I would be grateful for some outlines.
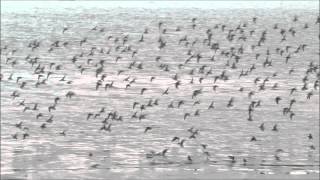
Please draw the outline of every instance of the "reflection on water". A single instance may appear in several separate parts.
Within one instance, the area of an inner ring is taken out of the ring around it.
[[[122,178],[181,177],[205,177],[213,172],[226,177],[243,177],[254,174],[277,175],[292,175],[319,174],[319,113],[319,92],[314,90],[314,96],[307,101],[305,91],[299,91],[290,96],[290,88],[303,86],[301,80],[310,62],[318,63],[319,43],[318,36],[319,30],[314,23],[317,16],[316,11],[286,11],[274,10],[248,11],[236,10],[232,13],[222,10],[201,10],[190,13],[191,9],[167,10],[145,10],[129,11],[122,9],[95,10],[92,14],[85,13],[78,9],[79,13],[66,13],[16,14],[12,13],[2,14],[1,44],[7,44],[9,49],[1,54],[1,72],[4,76],[1,87],[1,172],[4,177],[29,178],[103,178],[118,177]],[[188,48],[177,44],[179,39],[187,35],[191,42],[196,39],[203,40],[206,36],[205,31],[209,28],[213,29],[215,24],[226,23],[228,28],[235,28],[241,22],[248,22],[250,30],[255,29],[258,33],[246,42],[236,41],[231,44],[224,39],[228,32],[214,31],[213,40],[219,42],[222,50],[229,50],[231,46],[238,48],[244,43],[254,43],[259,37],[259,33],[266,29],[270,32],[265,46],[254,51],[264,55],[267,46],[272,51],[278,46],[279,36],[272,28],[275,23],[286,29],[293,27],[297,29],[296,38],[288,38],[287,44],[294,46],[304,43],[308,44],[306,50],[298,54],[287,64],[276,54],[271,55],[274,66],[267,68],[262,68],[262,61],[257,61],[249,46],[245,50],[237,69],[225,68],[228,58],[218,56],[213,64],[209,59],[214,53],[201,43],[194,47],[195,52],[201,52],[205,58],[199,63],[192,62],[179,69],[178,65],[186,61]],[[62,70],[53,72],[46,84],[35,88],[37,77],[25,59],[28,54],[39,57],[39,62],[49,67],[50,63],[63,66]],[[94,64],[101,60],[105,60],[106,83],[114,82],[114,86],[106,91],[102,88],[95,92],[96,81]],[[106,40],[109,35],[116,37],[130,36],[128,43],[139,53],[133,59],[131,53],[122,53],[114,51],[114,42]],[[76,63],[86,68],[82,75],[71,61],[72,57],[83,52],[90,53],[91,47],[108,49],[112,48],[111,54],[97,53],[90,57],[93,63],[87,64],[88,56],[80,57]],[[147,117],[140,121],[131,117],[134,112],[141,112],[139,108],[132,109],[133,103],[148,104],[150,99],[158,99],[158,106],[147,107],[143,112]],[[163,21],[168,31],[164,36],[169,46],[162,50],[157,49],[158,29],[158,21]],[[116,111],[123,121],[109,121],[112,125],[111,132],[100,130],[102,122],[109,112]],[[267,91],[259,91],[253,82],[256,77],[271,77],[275,71],[279,74],[267,83]],[[261,100],[263,105],[255,110],[252,123],[247,120],[247,108],[252,100]],[[282,108],[289,104],[293,97],[297,100],[294,106],[295,118],[291,120],[282,114]],[[230,77],[230,81],[218,81],[216,93],[212,89],[213,77],[220,74],[224,68]],[[189,75],[190,69],[197,68],[196,73],[203,64],[212,68],[212,75],[205,76],[199,73]],[[62,42],[70,42],[65,48],[57,48],[48,54],[48,47],[58,39]],[[238,79],[241,69],[248,69],[255,62],[258,69],[248,76]],[[17,105],[24,99],[26,105],[32,107],[38,102],[38,111],[23,111],[23,107]],[[35,39],[41,42],[41,47],[33,52],[25,47]],[[146,158],[146,153],[162,151],[168,149],[166,156],[157,156],[153,158]],[[160,55],[162,63],[171,65],[168,72],[159,69],[160,63],[153,60]],[[54,112],[48,112],[48,106],[52,105],[56,96],[62,97]],[[19,89],[15,80],[20,75],[27,84],[24,90]],[[170,140],[175,136],[185,138],[184,148]],[[196,139],[189,139],[190,133],[186,130],[190,128],[200,129]],[[143,64],[143,69],[133,68],[128,70],[128,66],[133,60]],[[176,89],[172,78],[178,72],[182,88]],[[11,56],[19,62],[14,67],[4,62],[7,56]],[[137,43],[145,27],[149,27],[149,34],[145,34],[145,43]],[[88,113],[97,114],[103,106],[106,110],[98,117],[86,120]],[[191,100],[192,91],[203,88],[203,94]],[[136,83],[125,90],[127,76],[131,80],[136,78]],[[190,22],[193,17],[197,17],[197,30],[192,30]],[[235,99],[234,107],[227,110],[226,106],[231,96]],[[47,128],[41,130],[40,126],[53,115],[53,123],[47,123]],[[20,90],[21,96],[13,100],[10,96],[14,90]],[[70,89],[77,94],[71,99],[66,99],[65,95]],[[207,144],[206,151],[210,153],[209,159],[205,156],[200,144]],[[276,106],[274,100],[277,95],[283,97],[281,105]],[[299,23],[293,24],[290,20],[296,13],[299,17]],[[258,16],[258,23],[254,25],[250,24],[252,16]],[[94,26],[105,29],[102,33],[91,31]],[[79,42],[86,36],[89,41],[79,48]],[[248,99],[247,93],[253,90],[257,91],[252,99]],[[14,126],[21,121],[26,129],[19,129]],[[276,90],[271,90],[272,85],[277,82],[280,87]],[[279,132],[271,131],[274,124],[278,124]],[[314,82],[317,76],[311,74],[308,82]],[[260,131],[259,124],[265,122],[265,131]],[[310,28],[302,31],[303,23],[308,23]],[[143,96],[139,93],[144,86],[148,88]],[[115,59],[120,53],[123,58],[116,64]],[[23,140],[21,135],[26,131],[30,136]],[[231,162],[228,156],[236,156],[236,163]],[[186,120],[182,119],[185,113],[193,114]],[[169,95],[160,95],[170,86]],[[212,101],[215,101],[213,110],[207,109]],[[60,33],[64,27],[71,27],[64,34]],[[177,105],[180,100],[184,100],[184,104],[178,109]],[[253,135],[257,137],[257,142],[249,142]],[[13,48],[19,49],[14,55],[9,53]],[[314,136],[312,141],[306,137],[310,132]],[[147,126],[153,127],[150,132],[144,133]],[[43,117],[36,119],[38,112],[43,112]],[[18,140],[11,138],[14,133],[18,133]],[[292,68],[296,69],[290,77],[288,72]],[[14,72],[14,80],[6,79]],[[178,25],[183,31],[174,31]],[[200,116],[193,115],[198,108]],[[192,163],[186,158],[189,154],[192,158]],[[244,87],[244,92],[237,91],[240,87]],[[59,80],[66,74],[66,81]],[[167,108],[172,101],[174,108]],[[314,145],[316,150],[309,149],[310,145]],[[281,161],[275,160],[275,155],[280,157]],[[156,79],[150,84],[152,75]],[[194,77],[194,84],[188,83]],[[204,76],[202,83],[197,80]],[[119,69],[124,71],[118,76]],[[283,151],[276,153],[277,148]],[[200,103],[194,104],[197,99]],[[247,160],[245,165],[243,159]]]

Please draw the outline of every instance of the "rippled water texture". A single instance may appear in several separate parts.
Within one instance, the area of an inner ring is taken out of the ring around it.
[[[313,87],[320,69],[308,74],[307,90],[302,90],[304,77],[311,61],[315,67],[319,65],[319,24],[315,24],[318,14],[318,10],[287,10],[275,9],[253,10],[237,9],[233,10],[175,9],[130,9],[120,8],[96,9],[67,9],[62,12],[41,11],[21,13],[2,13],[1,18],[1,60],[1,165],[1,177],[10,178],[46,179],[50,178],[67,179],[74,178],[97,179],[140,178],[145,179],[156,178],[160,179],[193,178],[199,179],[210,178],[271,178],[275,177],[292,178],[315,178],[319,176],[319,90]],[[105,126],[111,125],[111,132],[100,130],[108,113],[116,111],[118,117],[122,116],[122,121],[108,119]],[[219,43],[220,49],[215,52],[202,41],[207,38],[206,29],[211,29],[213,43]],[[96,91],[97,80],[101,78],[101,73],[96,79],[95,72],[101,60],[105,60],[102,74],[106,75],[101,87]],[[46,79],[48,72],[52,72],[45,84],[40,84],[37,88],[38,75],[33,72],[39,64],[45,69],[39,81]],[[230,68],[235,57],[221,55],[221,51],[230,52],[231,46],[240,57],[235,69]],[[251,102],[261,100],[261,106],[255,108],[252,114],[252,121],[248,121],[248,107]],[[288,115],[283,115],[283,108],[288,107],[292,99],[296,100],[291,109],[295,114],[291,120]],[[150,151],[160,152],[165,149],[169,149],[164,157],[145,158]],[[252,50],[251,45],[256,45],[264,30],[266,33],[266,42]],[[200,52],[202,57],[198,63],[195,57],[187,63],[189,48],[195,55]],[[229,80],[219,80],[214,84],[214,77],[220,75],[224,69]],[[247,75],[239,78],[241,70],[247,71],[253,64],[257,68]],[[170,142],[176,136],[186,140],[183,148],[176,142]],[[192,127],[199,130],[196,139],[190,138],[191,133],[187,130]],[[272,66],[262,66],[267,57],[266,50],[270,50],[269,60],[272,60]],[[55,97],[60,97],[56,110],[48,111],[48,107],[53,105]],[[234,40],[230,42],[226,38],[230,29],[234,29]],[[145,119],[130,118],[135,112],[146,115]],[[166,41],[166,47],[159,49],[159,35]],[[301,44],[308,44],[303,52],[293,53]],[[33,50],[28,45],[35,40],[41,44]],[[265,90],[259,90],[259,86],[267,76],[270,80],[265,82]],[[181,82],[179,89],[175,88],[175,73]],[[202,88],[202,93],[192,99],[192,92]],[[73,91],[76,95],[70,99],[64,97],[68,91]],[[246,41],[238,39],[241,35],[238,25],[243,29],[243,35],[247,37]],[[158,99],[158,105],[146,106],[150,100]],[[286,30],[286,41],[282,42],[281,29]],[[227,105],[231,97],[235,98],[233,106],[228,108]],[[105,84],[114,81],[113,87],[105,90]],[[37,63],[32,66],[29,60],[38,57]],[[284,50],[283,56],[276,52],[276,47]],[[274,103],[277,95],[283,99],[278,104]],[[13,99],[12,94],[15,90],[21,95]],[[289,30],[291,27],[297,32],[293,37]],[[243,46],[244,54],[239,54],[237,49]],[[192,28],[192,18],[196,18],[195,29]],[[186,34],[189,45],[185,41],[179,42]],[[168,64],[168,72],[159,67]],[[132,79],[137,79],[126,89],[125,87]],[[80,41],[86,37],[87,41],[80,47]],[[297,87],[297,91],[290,95],[290,89]],[[247,94],[251,91],[256,92],[250,99]],[[314,95],[309,99],[305,98],[310,91]],[[285,58],[290,53],[291,57],[286,65]],[[213,100],[215,108],[207,109]],[[279,131],[271,131],[276,123]],[[58,39],[59,47],[51,46]],[[35,103],[39,104],[37,110],[32,110]],[[127,34],[128,40],[123,44],[122,40]],[[264,123],[264,131],[260,130],[260,123]],[[129,64],[135,61],[137,63],[129,69]],[[20,89],[22,82],[26,82],[25,88]],[[161,95],[168,87],[169,94]],[[254,16],[258,18],[255,25],[252,20]],[[142,88],[148,88],[142,95],[140,93]],[[184,101],[180,108],[177,107],[180,100]],[[274,83],[278,83],[278,88],[272,89]],[[249,141],[253,135],[258,141]],[[236,158],[234,163],[230,158],[231,154]],[[72,57],[77,55],[77,59],[73,64]],[[255,84],[254,80],[260,76],[260,81]],[[92,117],[87,120],[88,113],[93,113]],[[98,113],[103,106],[106,112]],[[21,128],[14,126],[22,121]],[[24,99],[26,105],[18,106]],[[133,102],[140,103],[133,109]],[[140,110],[141,104],[145,104],[145,109]],[[160,31],[157,24],[163,22]],[[220,28],[224,23],[226,26],[224,31]],[[32,109],[23,112],[25,106]],[[52,114],[52,122],[46,122]],[[47,128],[39,128],[44,122]],[[279,29],[274,29],[274,24],[278,24]],[[30,135],[23,139],[24,132]],[[205,151],[209,152],[211,156],[206,157]],[[160,60],[156,62],[156,56],[161,56]],[[217,85],[217,89],[213,92],[213,85]],[[44,116],[35,118],[40,112]],[[144,133],[146,127],[153,128]],[[188,155],[192,158],[192,163],[187,159]],[[184,120],[185,113],[191,114]],[[293,21],[295,14],[299,21]],[[167,107],[173,101],[173,108]],[[199,116],[193,115],[199,109]],[[143,34],[143,42],[138,42]],[[204,64],[204,72],[199,71]],[[84,68],[84,73],[80,73],[80,68]],[[12,80],[7,80],[12,72]],[[64,27],[69,28],[62,34]],[[148,33],[142,34],[147,27]],[[309,139],[308,134],[312,134],[313,138]],[[309,28],[303,28],[307,22]],[[162,29],[166,29],[166,33],[162,34]],[[256,31],[250,36],[250,30]],[[125,50],[130,44],[131,50]],[[291,46],[287,52],[285,46]],[[256,53],[262,54],[256,59]],[[60,81],[64,75],[66,81]],[[175,31],[178,26],[182,31]],[[215,61],[209,60],[214,55]],[[194,75],[189,74],[194,68]],[[200,144],[208,145],[205,149]],[[137,53],[132,57],[134,49]],[[116,62],[118,56],[123,57]],[[22,77],[17,83],[16,78]],[[230,66],[225,66],[229,60]],[[61,70],[56,69],[61,64]],[[12,137],[17,133],[17,139]],[[243,159],[248,160],[245,165]],[[289,75],[291,69],[295,70]],[[142,63],[142,68],[137,68]],[[65,136],[60,133],[65,131]]]

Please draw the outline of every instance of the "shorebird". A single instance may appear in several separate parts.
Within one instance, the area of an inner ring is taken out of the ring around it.
[[[232,97],[229,101],[227,105],[228,109],[229,108],[233,106],[234,98]]]
[[[65,136],[66,136],[66,130],[63,131],[58,134]]]
[[[72,97],[76,95],[73,91],[69,91],[66,93],[66,97],[71,99]]]
[[[183,148],[184,146],[185,139],[183,139],[177,144],[181,145],[179,146]]]
[[[107,128],[105,124],[103,124],[103,126],[99,129],[102,130],[103,130],[111,132],[111,128],[112,124],[109,124]]]
[[[231,163],[235,163],[236,161],[234,156],[230,155],[228,157],[231,161]]]
[[[276,131],[277,132],[278,131],[277,124],[275,124],[272,129],[272,131]]]
[[[171,141],[173,142],[177,140],[178,142],[180,138],[175,136]]]
[[[184,116],[184,120],[186,120],[186,118],[190,116],[190,113],[185,113]]]
[[[259,127],[261,131],[264,131],[265,127],[264,129],[264,123],[262,123]]]
[[[152,130],[152,127],[146,127],[144,131],[144,133],[147,133],[147,131]]]

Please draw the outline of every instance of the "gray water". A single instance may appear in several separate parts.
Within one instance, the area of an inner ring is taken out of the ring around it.
[[[315,178],[319,176],[319,90],[313,89],[313,84],[317,78],[314,72],[308,76],[308,90],[302,91],[303,84],[302,80],[311,61],[319,66],[319,29],[316,23],[317,11],[272,9],[248,10],[240,9],[228,10],[178,9],[132,9],[120,8],[96,9],[71,9],[61,12],[44,11],[21,13],[5,13],[1,15],[1,48],[8,45],[1,53],[1,116],[1,177],[8,178],[51,179],[82,178],[89,179],[122,178],[193,178],[204,179],[210,177],[234,178],[307,177]],[[39,58],[39,63],[45,67],[45,77],[48,71],[54,72],[45,84],[35,87],[38,77],[33,71],[38,64],[33,67],[24,59],[28,55]],[[229,58],[219,55],[222,50],[229,51],[232,46],[237,50],[242,44],[245,50],[235,70],[225,65]],[[236,32],[235,40],[230,42],[225,39],[229,29],[234,29],[241,23],[247,23],[244,33],[247,37],[247,41],[236,40],[240,35]],[[285,61],[286,51],[282,57],[274,51],[278,47],[284,49],[288,45],[294,47],[288,51],[292,52],[301,44],[307,44],[305,51],[294,54],[286,65]],[[112,124],[111,132],[100,130],[104,118],[113,110],[123,117],[123,121],[107,121]],[[97,79],[95,75],[96,65],[101,60],[105,60],[104,72],[107,76],[99,90],[95,90]],[[220,49],[216,53],[202,43],[209,28],[213,31],[213,41],[220,43]],[[160,35],[167,41],[167,45],[163,50],[158,48],[159,29],[158,24],[161,20],[167,33]],[[140,108],[132,109],[134,101],[146,105],[150,99],[159,99],[159,106],[146,107],[141,113]],[[129,37],[126,45],[131,45],[133,50],[138,50],[137,56],[132,57],[132,52],[121,52],[123,48],[121,39],[126,35]],[[291,109],[295,114],[292,120],[282,114],[282,109],[288,106],[291,99],[297,100]],[[251,102],[261,100],[261,106],[256,108],[253,114],[253,121],[248,121],[248,107]],[[195,54],[200,52],[203,57],[198,64],[194,58],[187,64],[183,63],[189,56],[187,52],[190,47]],[[219,86],[216,91],[212,90],[214,76],[220,75],[224,69],[230,78],[228,81],[219,80],[214,84]],[[267,38],[264,44],[252,51],[250,45],[256,44],[263,30],[267,30]],[[253,82],[256,77],[269,78],[264,91],[259,91],[259,87]],[[280,28],[287,30],[292,27],[296,30],[295,38],[287,31],[287,41],[281,43]],[[168,152],[165,157],[146,158],[146,154],[152,151],[160,152],[167,148]],[[262,67],[268,48],[271,52],[272,67]],[[253,63],[257,68],[248,76],[238,78],[240,71],[249,69]],[[23,99],[29,108],[38,103],[39,110],[30,110],[23,112],[24,107],[18,105]],[[41,42],[41,46],[33,51],[26,46],[35,39]],[[53,105],[55,96],[62,98],[54,111],[48,113],[48,106]],[[186,130],[190,128],[200,129],[196,139],[189,139],[190,133]],[[183,148],[171,140],[175,135],[186,140]],[[98,113],[103,106],[106,110],[99,117],[87,119],[87,113]],[[130,118],[135,111],[146,115],[146,119],[139,120]],[[182,85],[176,90],[172,77],[177,73]],[[56,40],[60,41],[61,46],[48,53],[49,46]],[[143,69],[136,68],[128,69],[129,64],[134,61],[143,64]],[[212,68],[212,74],[208,75],[197,73],[202,65],[206,65],[205,72]],[[183,43],[177,44],[186,34],[190,43],[187,48]],[[80,54],[84,51],[84,56],[79,58],[75,64],[71,63],[72,56]],[[192,92],[203,87],[203,93],[192,99]],[[62,66],[61,70],[48,69],[51,62]],[[208,144],[206,150],[212,155],[208,158],[206,157],[200,144]],[[127,77],[137,80],[126,90]],[[149,28],[149,33],[144,35],[144,42],[138,42],[145,28]],[[64,96],[69,90],[77,94],[69,100]],[[226,24],[226,30],[214,29],[215,24]],[[231,97],[234,97],[234,106],[230,108],[225,107]],[[169,64],[169,72],[159,68],[159,64]],[[105,91],[104,84],[114,82],[114,87]],[[10,96],[16,89],[21,95],[14,99]],[[193,31],[191,20],[195,16],[197,26]],[[283,100],[277,105],[274,100],[276,96],[281,96]],[[79,43],[85,36],[89,39],[80,48]],[[87,57],[92,47],[97,47],[93,56]],[[22,121],[25,128],[19,129],[14,125]],[[237,162],[232,163],[227,156],[234,155]],[[177,109],[178,100],[184,100],[185,104]],[[306,97],[309,91],[313,91],[313,96],[308,101]],[[290,96],[290,89],[295,87],[299,90]],[[51,115],[55,116],[52,123],[45,122]],[[271,131],[274,124],[278,125],[279,132]],[[82,75],[78,68],[79,64],[86,69]],[[19,88],[22,81],[28,82],[24,89]],[[110,54],[98,52],[102,48],[106,51],[111,48]],[[256,91],[251,100],[248,96],[249,91]],[[258,126],[265,122],[265,130],[261,131]],[[144,131],[148,125],[153,129],[144,134]],[[271,89],[275,82],[280,86],[275,90]],[[28,132],[29,137],[22,139],[23,132]],[[187,159],[188,154],[194,159],[191,164]],[[298,22],[292,22],[294,15],[299,17]],[[185,120],[183,116],[188,112],[192,115]],[[261,57],[256,61],[255,53],[261,53]],[[48,124],[46,129],[40,129],[42,123]],[[192,48],[191,43],[197,38],[198,42]],[[313,140],[308,140],[308,133],[313,134]],[[169,95],[161,94],[169,87]],[[141,88],[147,88],[144,94],[140,95]],[[207,108],[214,100],[214,109]],[[36,119],[37,113],[41,113],[45,116]],[[116,64],[115,60],[117,56],[123,57]],[[257,24],[253,24],[252,19],[257,16]],[[275,22],[279,27],[278,31],[273,29]],[[249,31],[255,29],[255,33],[249,37]],[[252,136],[256,137],[258,141],[250,142]],[[62,33],[63,27],[70,27],[66,32]],[[154,61],[157,56],[162,56],[159,62]],[[116,36],[120,40],[117,44],[113,41]],[[215,54],[215,62],[208,60]],[[17,63],[14,67],[10,64],[14,59]],[[174,108],[167,108],[173,100]],[[18,76],[22,77],[19,83],[15,83]],[[309,28],[303,29],[305,23],[309,23]],[[198,108],[200,116],[193,115]],[[65,47],[61,44],[66,41],[70,43]],[[6,64],[7,56],[13,59]],[[115,50],[116,45],[120,45],[120,51]],[[66,74],[66,81],[59,80]],[[18,133],[18,140],[11,136]],[[7,79],[13,72],[13,80]],[[204,78],[202,84],[198,81],[200,77]],[[243,165],[243,158],[247,159],[247,164]],[[90,30],[97,25],[98,31]],[[177,26],[181,27],[181,31],[175,31]],[[87,64],[88,57],[92,59],[91,63]],[[188,73],[195,68],[194,75]],[[109,35],[114,37],[110,40],[106,40]],[[276,154],[280,157],[280,161],[275,159]],[[62,130],[66,132],[66,136],[61,135]],[[182,68],[178,68],[178,64],[184,64]],[[244,88],[243,92],[238,91],[240,87]],[[277,154],[276,149],[284,151]],[[291,68],[295,71],[288,75]],[[12,49],[18,50],[12,55]],[[277,77],[271,77],[276,71]],[[194,101],[201,101],[195,106]],[[193,77],[194,84],[189,83]],[[125,71],[118,75],[119,70]],[[103,27],[105,32],[99,32]],[[311,149],[312,144],[316,150]],[[154,80],[150,82],[152,75]]]

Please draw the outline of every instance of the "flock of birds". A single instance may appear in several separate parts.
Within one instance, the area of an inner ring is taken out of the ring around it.
[[[121,115],[121,110],[108,112],[105,107],[100,108],[95,112],[87,112],[86,120],[101,119],[101,124],[98,131],[112,132],[113,124],[118,122],[124,122],[128,119],[136,119],[141,122],[149,117],[145,110],[160,106],[162,97],[170,95],[170,91],[183,89],[187,85],[197,84],[201,88],[190,91],[189,99],[177,100],[175,99],[168,104],[167,108],[179,108],[191,101],[192,105],[190,111],[184,113],[180,121],[188,121],[191,116],[201,116],[201,109],[192,109],[202,102],[196,98],[205,93],[201,84],[205,81],[210,81],[212,92],[218,91],[224,83],[232,79],[236,80],[250,75],[256,71],[262,71],[274,65],[270,54],[275,54],[283,60],[282,64],[290,64],[290,60],[295,56],[303,52],[308,48],[309,44],[285,45],[286,40],[303,36],[303,32],[312,26],[319,26],[320,18],[315,19],[314,24],[302,24],[300,29],[291,27],[287,28],[274,23],[273,30],[265,30],[259,32],[253,28],[260,20],[254,16],[249,22],[240,23],[235,29],[225,24],[217,24],[210,28],[205,30],[206,38],[191,41],[188,34],[180,38],[176,44],[187,49],[185,53],[187,57],[184,61],[176,66],[171,64],[162,62],[162,56],[156,56],[154,60],[158,65],[159,70],[166,74],[174,82],[162,89],[162,93],[156,94],[156,98],[149,99],[148,104],[136,101],[132,104],[132,114],[128,116]],[[47,112],[39,111],[39,103],[35,103],[23,94],[26,89],[40,88],[55,83],[51,76],[59,77],[59,83],[71,85],[74,81],[60,71],[66,67],[58,61],[52,60],[42,60],[37,54],[38,49],[47,49],[48,55],[56,50],[74,46],[81,50],[68,61],[73,64],[72,68],[78,72],[77,76],[90,76],[96,79],[95,86],[91,87],[92,91],[101,91],[107,93],[113,89],[121,89],[125,91],[136,88],[136,82],[138,78],[130,75],[130,70],[141,71],[147,68],[148,62],[138,62],[135,58],[140,56],[139,45],[145,42],[151,32],[146,27],[138,40],[132,39],[129,35],[121,36],[108,35],[105,40],[115,45],[107,49],[90,44],[88,36],[77,42],[69,42],[62,39],[57,39],[48,46],[44,46],[40,40],[33,40],[23,48],[31,53],[21,57],[16,55],[21,49],[2,42],[1,53],[3,66],[14,69],[18,64],[26,64],[32,74],[30,78],[19,75],[14,71],[10,74],[1,74],[1,81],[6,87],[6,83],[15,83],[15,88],[11,93],[10,97],[24,113],[36,113],[34,117],[39,123],[39,129],[43,130],[49,127],[55,120],[55,111],[59,108],[62,98],[69,102],[78,95],[75,91],[69,90],[65,92],[65,96],[58,96],[51,100],[51,105],[47,107]],[[264,77],[256,77],[252,83],[258,90],[251,90],[244,87],[239,87],[238,91],[247,96],[250,103],[247,109],[246,121],[254,121],[255,110],[263,105],[262,100],[251,100],[259,92],[276,90],[281,88],[281,83],[267,84],[270,80],[278,76],[279,72],[275,71],[272,76]],[[305,69],[305,76],[300,78],[304,86],[287,89],[289,97],[293,94],[299,92],[304,92],[306,101],[314,97],[313,95],[318,93],[320,72],[318,62],[311,62]],[[250,53],[255,54],[256,63],[252,64],[246,69],[242,69],[238,77],[231,77],[228,72],[237,69],[244,60],[243,56],[247,51],[244,46],[252,37],[258,37],[258,41],[249,44],[251,49]],[[118,70],[117,76],[128,75],[122,81],[126,86],[117,85],[114,81],[106,81],[109,75],[105,68],[111,63],[116,64],[125,59],[130,62],[126,69]],[[179,26],[169,31],[166,22],[162,21],[157,24],[158,33],[157,46],[157,51],[163,51],[170,46],[164,35],[171,31],[182,32],[183,28]],[[296,113],[293,108],[297,102],[294,98],[289,99],[289,104],[281,104],[286,97],[277,96],[272,98],[275,104],[287,119],[294,120]],[[173,136],[170,141],[176,144],[181,148],[185,148],[185,143],[189,141],[195,141],[202,130],[194,127],[186,129],[189,133],[189,137]],[[24,140],[33,136],[29,133],[28,120],[23,120],[14,125],[18,131],[12,134],[12,138],[16,140]],[[255,53],[255,49],[262,49],[270,33],[278,34],[280,38],[277,47],[267,47],[264,53]],[[243,45],[237,48],[231,46],[228,50],[222,47],[212,36],[220,32],[228,43],[238,42]],[[149,86],[138,89],[136,96],[144,97],[153,87],[153,82],[157,80],[157,76],[143,77],[148,80]],[[151,151],[146,154],[146,158],[165,157],[170,153],[170,148],[165,148],[159,151]],[[223,57],[229,60],[225,61],[224,69],[217,75],[213,76],[214,72],[213,65]],[[199,143],[199,147],[208,161],[212,156],[207,148],[211,144]],[[228,101],[223,102],[226,109],[231,109],[237,105],[236,99],[231,96]],[[205,46],[213,55],[209,57],[193,48],[198,45]],[[226,157],[231,163],[242,162],[245,166],[248,159],[238,159],[233,154]],[[197,65],[186,73],[191,77],[188,82],[182,77],[184,68],[191,64]],[[90,33],[102,34],[106,31],[104,27],[96,26],[89,30]],[[197,18],[192,18],[190,22],[190,29],[194,31],[198,30]],[[142,132],[147,135],[153,131],[153,126],[142,127]],[[207,104],[207,110],[214,111],[217,102],[212,101]],[[70,31],[77,31],[70,26],[61,29],[61,36]],[[282,131],[276,123],[269,128],[275,132]],[[186,154],[186,163],[193,163],[193,156]],[[99,59],[93,58],[97,55],[110,57],[114,60]],[[257,128],[262,131],[266,130],[266,125],[263,121]],[[297,15],[291,19],[294,24],[301,24]],[[58,134],[67,138],[68,132],[62,129]],[[248,139],[253,143],[259,139],[251,134]],[[305,139],[313,140],[313,134],[308,132]],[[316,145],[311,145],[307,148],[315,151]],[[275,159],[281,161],[280,155],[274,154]],[[209,61],[210,64],[203,65],[201,61]],[[288,72],[290,74],[294,73],[295,69],[291,68]],[[282,149],[275,149],[276,153],[283,151]],[[96,168],[100,164],[95,164],[91,167]],[[133,43],[138,44],[134,49]],[[168,75],[174,72],[174,76]],[[88,155],[93,156],[94,152]],[[311,77],[315,77],[313,82]],[[280,108],[280,104],[285,106]]]

